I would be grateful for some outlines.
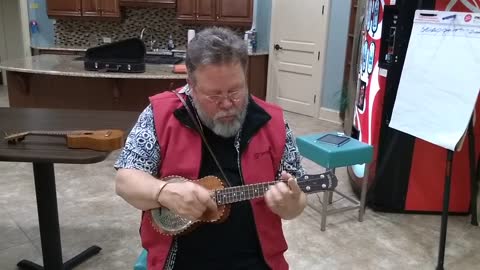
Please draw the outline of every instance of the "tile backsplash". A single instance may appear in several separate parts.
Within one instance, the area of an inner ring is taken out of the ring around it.
[[[103,43],[103,37],[111,38],[111,42],[133,37],[139,37],[143,28],[147,28],[144,32],[143,38],[149,51],[151,48],[150,40],[156,40],[152,47],[165,49],[170,34],[177,48],[184,48],[187,42],[187,29],[194,29],[198,32],[205,26],[190,26],[179,23],[176,19],[176,10],[169,8],[126,8],[121,10],[123,13],[121,21],[80,20],[70,19],[60,19],[56,21],[54,25],[55,37],[55,45],[60,46],[90,47]],[[243,37],[244,28],[233,28],[237,33]]]

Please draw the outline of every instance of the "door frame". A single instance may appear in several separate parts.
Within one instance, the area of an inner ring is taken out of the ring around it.
[[[324,71],[326,60],[327,42],[330,19],[330,14],[331,0],[317,0],[321,2],[324,7],[324,13],[321,19],[322,23],[320,39],[318,51],[320,52],[321,60],[314,66],[315,72],[319,72],[319,78],[318,87],[316,92],[316,96],[314,114],[310,117],[319,118],[330,118],[328,117],[323,117],[321,108],[322,96],[324,84],[324,77],[325,73]],[[272,4],[270,28],[269,49],[271,55],[274,51],[274,44],[276,44],[277,20],[282,19],[275,15],[278,7],[275,0],[273,0]],[[268,102],[275,103],[275,97],[277,93],[276,89],[273,89],[272,85],[273,85],[272,81],[275,76],[272,76],[273,70],[273,61],[271,61],[272,57],[269,57],[267,81],[267,93],[266,98]],[[293,5],[295,1],[291,1]]]

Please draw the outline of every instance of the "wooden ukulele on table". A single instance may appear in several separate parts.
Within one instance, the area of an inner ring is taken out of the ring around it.
[[[61,136],[66,138],[67,147],[77,149],[87,149],[99,151],[111,151],[119,149],[124,145],[124,133],[122,130],[110,129],[104,130],[84,130],[62,131],[30,131],[12,134],[5,137],[4,139],[11,144],[16,144],[24,140],[26,136],[30,135],[49,136]]]
[[[269,186],[278,183],[279,181],[266,182],[262,183],[231,187],[224,187],[222,180],[214,176],[209,176],[196,180],[190,180],[180,176],[170,176],[160,179],[167,182],[181,182],[190,181],[200,185],[209,190],[212,198],[217,205],[217,211],[206,211],[199,220],[193,221],[178,215],[165,207],[148,210],[147,214],[151,214],[152,224],[156,230],[165,235],[179,235],[188,233],[203,223],[221,223],[227,219],[230,211],[230,204],[262,197],[269,188]],[[297,183],[302,191],[306,193],[315,193],[323,191],[331,191],[336,188],[338,181],[335,175],[331,170],[324,173],[315,175],[305,175],[297,179]],[[279,180],[286,183],[288,181]]]

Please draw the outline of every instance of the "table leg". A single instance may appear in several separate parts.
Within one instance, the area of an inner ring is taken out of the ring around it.
[[[453,158],[453,151],[447,149],[447,161],[445,181],[444,188],[443,202],[443,206],[441,222],[441,226],[439,247],[439,251],[437,265],[436,270],[444,270],[444,260],[446,241],[448,220],[449,202],[450,197],[451,177]]]
[[[66,262],[64,264],[64,269],[71,269],[85,261],[91,257],[99,253],[101,249],[100,247],[96,246],[91,246],[79,254],[70,259]]]
[[[20,261],[17,266],[22,269],[31,269],[35,270],[42,269],[54,270],[69,269],[79,264],[100,251],[100,248],[96,246],[91,247],[85,251],[66,262],[68,263],[63,264],[61,244],[56,193],[54,166],[52,163],[33,163],[33,169],[36,193],[38,217],[44,267],[27,260]]]

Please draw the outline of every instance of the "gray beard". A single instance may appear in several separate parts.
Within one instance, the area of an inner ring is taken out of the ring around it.
[[[222,137],[227,138],[234,136],[238,133],[242,126],[246,116],[248,101],[248,94],[245,99],[246,99],[244,107],[238,115],[236,109],[233,109],[229,111],[222,111],[216,114],[213,119],[207,116],[207,115],[200,107],[196,101],[196,99],[192,96],[192,102],[197,112],[199,117],[203,124],[211,130],[217,135]],[[235,113],[235,119],[229,123],[223,123],[217,119],[227,115],[231,115]]]

